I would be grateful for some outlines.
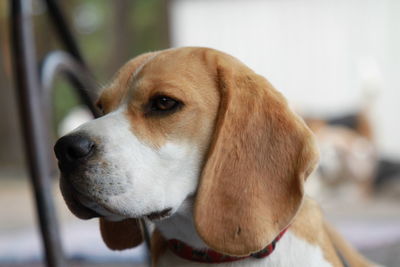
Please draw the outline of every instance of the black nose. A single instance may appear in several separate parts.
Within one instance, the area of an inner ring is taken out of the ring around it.
[[[67,164],[67,165],[79,162],[88,158],[92,155],[95,149],[95,145],[93,141],[89,138],[83,135],[68,135],[59,139],[56,143],[54,149],[56,156],[59,161],[60,165]]]

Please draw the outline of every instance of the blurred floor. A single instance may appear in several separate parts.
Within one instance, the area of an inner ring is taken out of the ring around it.
[[[388,267],[396,267],[400,266],[400,210],[399,199],[390,198],[380,195],[379,197],[367,200],[361,203],[350,203],[337,199],[329,203],[323,203],[322,206],[327,218],[346,239],[352,243],[357,249],[369,259]]]
[[[390,267],[400,267],[400,206],[400,200],[392,197],[385,197],[384,193],[377,198],[366,200],[361,203],[351,203],[338,199],[322,204],[324,212],[329,221],[355,246],[370,259]],[[0,225],[0,267],[11,266],[40,266],[41,252],[39,237],[36,227],[30,190],[30,186],[25,178],[15,176],[24,176],[22,173],[0,173],[0,203],[4,203],[0,207],[1,220]],[[145,248],[123,252],[113,252],[108,250],[101,241],[96,220],[82,221],[77,219],[67,210],[58,190],[58,185],[55,183],[54,187],[57,209],[61,223],[61,228],[63,243],[67,254],[74,259],[96,260],[96,265],[78,261],[70,266],[143,266]]]

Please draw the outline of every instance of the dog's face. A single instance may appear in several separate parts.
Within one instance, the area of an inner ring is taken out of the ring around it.
[[[290,223],[301,204],[303,193],[303,183],[316,164],[317,156],[311,132],[297,116],[292,113],[283,97],[263,78],[229,55],[211,49],[199,48],[181,48],[142,55],[129,62],[121,69],[112,83],[101,94],[98,104],[105,116],[83,125],[57,142],[55,149],[61,171],[61,190],[70,209],[80,218],[102,216],[109,220],[146,217],[151,219],[171,216],[187,198],[194,199],[194,219],[199,236],[211,247],[224,253],[241,256],[258,251],[275,238],[278,233]],[[106,235],[106,244],[109,237],[115,239],[115,234]],[[102,232],[108,232],[103,220]],[[117,248],[125,247],[110,245]]]
[[[187,197],[195,193],[203,159],[209,145],[219,102],[215,82],[204,67],[196,60],[191,60],[187,54],[169,51],[160,56],[155,53],[131,61],[122,68],[114,80],[102,93],[98,101],[98,106],[103,110],[104,116],[83,125],[59,141],[56,147],[62,173],[62,190],[64,195],[72,196],[77,202],[78,209],[80,204],[102,216],[114,219],[125,217],[136,218],[146,216],[151,218],[172,215]],[[73,212],[82,217],[82,209],[76,211],[74,205]],[[190,70],[182,62],[184,61],[191,65]]]

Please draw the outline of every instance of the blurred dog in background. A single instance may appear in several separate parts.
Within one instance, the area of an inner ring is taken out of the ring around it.
[[[309,194],[320,201],[325,202],[333,197],[348,200],[359,200],[368,199],[372,195],[378,162],[377,150],[373,140],[373,134],[372,127],[367,115],[363,110],[355,113],[339,117],[325,119],[309,118],[305,118],[305,121],[315,134],[320,151],[321,158],[319,166],[313,173],[306,185],[306,189]]]

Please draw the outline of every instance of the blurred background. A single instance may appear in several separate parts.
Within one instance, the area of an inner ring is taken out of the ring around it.
[[[143,52],[179,46],[207,46],[230,53],[264,76],[286,96],[293,109],[304,118],[316,135],[321,153],[321,165],[307,181],[307,192],[320,202],[327,217],[349,241],[371,259],[387,266],[400,266],[400,152],[400,29],[400,1],[394,0],[296,0],[167,0],[58,0],[84,57],[95,76],[99,87],[108,81],[120,66],[129,59]],[[43,254],[36,222],[36,214],[26,164],[12,73],[9,13],[8,1],[2,0],[0,7],[0,148],[0,266],[42,266]],[[144,247],[124,252],[110,252],[101,242],[96,221],[81,221],[72,216],[66,208],[55,180],[53,193],[60,222],[64,249],[75,265],[96,266],[142,266],[146,258]],[[69,84],[60,79],[56,83],[54,93],[53,122],[54,138],[90,117],[80,103]],[[49,50],[62,49],[47,15],[46,5],[40,0],[33,0],[30,11],[33,16],[38,59],[42,59]]]

